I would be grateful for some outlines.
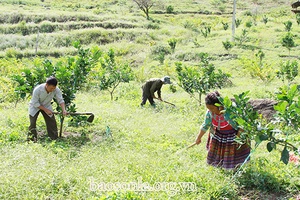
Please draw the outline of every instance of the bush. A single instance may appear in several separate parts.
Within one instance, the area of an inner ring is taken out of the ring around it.
[[[172,5],[168,5],[170,6],[167,6],[166,10],[167,14],[168,12],[169,14],[174,12],[174,7]]]
[[[151,50],[152,55],[158,55],[162,53],[166,54],[164,55],[168,54],[171,54],[171,50],[170,47],[165,46],[161,45],[158,45],[154,46]]]
[[[50,22],[45,21],[45,22],[42,23],[39,29],[40,32],[45,33],[51,33],[55,31],[56,29],[56,25],[55,25]]]
[[[156,23],[151,23],[153,22],[146,24],[145,27],[147,29],[156,29],[156,30],[160,29],[159,25]]]
[[[24,36],[29,34],[29,31],[26,25],[26,23],[27,22],[24,21],[20,22],[18,26],[20,33]]]

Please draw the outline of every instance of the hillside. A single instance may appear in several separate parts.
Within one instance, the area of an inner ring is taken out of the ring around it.
[[[265,0],[237,1],[236,14],[237,23],[234,42],[231,48],[225,49],[223,42],[232,41],[232,22],[233,0],[158,0],[150,10],[150,21],[132,0],[64,0],[0,0],[0,112],[0,150],[2,163],[0,169],[0,199],[159,199],[245,199],[300,199],[300,175],[299,164],[290,163],[286,165],[279,161],[281,146],[275,151],[267,152],[265,141],[251,152],[251,162],[243,166],[236,171],[228,171],[206,165],[206,146],[207,134],[200,145],[187,150],[184,149],[194,141],[204,117],[206,108],[188,94],[178,84],[179,80],[176,71],[176,63],[181,63],[186,66],[198,66],[201,61],[201,53],[207,53],[209,62],[222,71],[230,74],[230,84],[218,90],[225,96],[231,96],[248,90],[251,99],[273,99],[283,82],[275,74],[286,61],[299,61],[300,28],[296,16],[291,10],[291,0]],[[113,48],[118,62],[127,64],[133,69],[134,79],[127,83],[121,83],[115,91],[113,101],[108,91],[99,89],[95,80],[89,76],[86,87],[76,93],[75,102],[79,112],[93,112],[95,119],[91,124],[71,126],[71,118],[67,117],[64,126],[63,137],[51,142],[45,133],[46,129],[43,119],[39,115],[38,124],[39,141],[35,143],[26,143],[28,124],[28,106],[29,98],[17,99],[15,91],[16,84],[12,79],[12,75],[21,74],[24,68],[35,69],[46,59],[61,63],[76,54],[73,41],[79,41],[84,48],[98,47],[103,53]],[[165,85],[162,89],[162,99],[174,103],[175,107],[158,101],[156,109],[147,104],[144,108],[140,108],[142,82],[153,77],[160,77],[170,75],[174,88]],[[295,45],[289,49],[283,46],[282,39],[289,31],[292,35]],[[299,133],[290,138],[295,145],[300,146]],[[288,32],[286,24],[289,20],[293,24]],[[300,79],[298,75],[292,82],[299,85]],[[173,50],[170,41],[177,41]],[[138,184],[139,188],[132,188],[130,184]],[[255,68],[257,63],[263,63],[260,68]],[[112,134],[112,138],[108,133],[108,129]]]

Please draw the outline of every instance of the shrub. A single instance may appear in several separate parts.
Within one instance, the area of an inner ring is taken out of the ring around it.
[[[171,53],[171,51],[170,47],[165,46],[161,45],[155,45],[157,46],[153,46],[153,48],[151,50],[152,55],[155,57],[158,55],[162,54],[162,52],[165,56],[166,55]]]
[[[264,54],[260,49],[259,51],[256,55],[255,53],[255,58],[242,58],[241,57],[240,62],[242,66],[245,70],[247,72],[251,75],[252,78],[257,78],[261,80],[266,83],[270,83],[275,77],[273,66],[271,64],[265,63],[263,62]]]
[[[56,25],[55,25],[50,22],[46,22],[48,21],[44,22],[40,25],[39,31],[43,33],[51,33],[55,31],[56,27]]]
[[[160,29],[159,24],[151,22],[147,24],[146,23],[145,28],[150,29],[156,29],[156,30]]]
[[[176,45],[178,40],[176,38],[172,38],[168,40],[168,43],[173,53],[175,51]]]
[[[166,10],[167,14],[168,12],[169,14],[174,12],[174,7],[172,5],[168,5],[170,6],[167,6]]]
[[[229,28],[229,24],[226,22],[222,22],[223,28],[225,30],[227,30]]]
[[[268,24],[267,23],[269,20],[267,16],[265,15],[264,15],[262,20],[264,24]]]
[[[298,62],[296,60],[292,61],[292,62],[288,60],[287,62],[281,62],[280,65],[279,70],[276,74],[278,78],[279,78],[284,82],[286,80],[288,81],[288,85],[289,84],[294,80],[297,75],[298,77],[299,71]]]
[[[235,19],[235,24],[236,28],[238,28],[242,22],[242,20],[240,19]]]
[[[249,41],[250,39],[248,36],[248,32],[245,28],[244,30],[243,28],[242,33],[243,34],[235,36],[235,40],[236,40],[239,46],[242,46],[244,43]]]
[[[286,31],[290,32],[292,28],[292,22],[290,21],[286,21],[285,23],[284,21],[285,29]]]
[[[29,34],[29,30],[27,26],[26,27],[26,22],[25,21],[21,21],[18,25],[19,32],[24,36]]]
[[[222,41],[222,43],[225,49],[229,52],[232,47],[233,49],[234,44],[228,40],[224,41],[226,42]]]
[[[296,45],[293,38],[294,38],[292,34],[289,32],[281,39],[281,42],[282,46],[286,47],[288,50],[290,55],[290,52],[291,48],[295,47]]]
[[[253,24],[253,22],[251,21],[247,21],[245,24],[245,25],[247,28],[251,28]]]

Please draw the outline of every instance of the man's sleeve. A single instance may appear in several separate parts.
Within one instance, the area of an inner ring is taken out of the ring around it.
[[[37,88],[33,90],[33,92],[31,100],[31,105],[36,108],[37,108],[42,105],[40,104],[39,99],[39,89]]]
[[[154,82],[150,88],[150,93],[151,97],[154,97],[154,93],[156,89],[157,85],[157,82]]]
[[[150,89],[150,93],[152,97],[154,96],[154,92],[157,91],[158,98],[161,98],[161,88],[162,86],[159,80],[157,81],[155,81],[152,85]]]
[[[161,86],[157,91],[158,98],[161,98]]]
[[[58,103],[59,104],[64,103],[64,99],[63,99],[61,90],[58,88],[56,88],[56,93],[55,97]]]

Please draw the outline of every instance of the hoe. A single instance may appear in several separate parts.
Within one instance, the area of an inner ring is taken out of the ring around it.
[[[87,122],[88,122],[92,123],[94,119],[94,114],[90,112],[72,112],[67,114],[72,116],[79,115],[89,115],[88,119],[87,117]],[[64,118],[64,116],[61,116],[60,121],[60,128],[59,137],[61,137],[62,133],[63,124]],[[53,114],[61,114],[63,113],[57,112],[53,112]]]

